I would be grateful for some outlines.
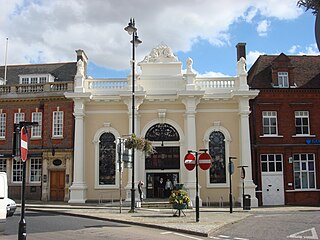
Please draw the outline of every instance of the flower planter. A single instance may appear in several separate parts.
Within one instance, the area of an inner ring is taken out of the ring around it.
[[[173,209],[182,210],[183,209],[187,209],[187,204],[185,203],[180,204],[176,203],[173,204]]]

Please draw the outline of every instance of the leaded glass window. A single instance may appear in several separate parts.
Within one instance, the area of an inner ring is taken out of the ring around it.
[[[115,136],[111,133],[104,133],[100,136],[99,147],[99,185],[115,185],[116,181],[116,149]]]
[[[165,123],[159,123],[154,125],[147,131],[146,135],[146,139],[150,140],[151,141],[179,141],[180,139],[179,135],[177,131],[174,127],[169,124]]]
[[[158,141],[162,142],[161,146],[156,147],[156,152],[146,157],[145,161],[145,165],[146,169],[162,169],[160,170],[169,169],[180,169],[180,146],[164,146],[165,144],[164,142],[170,141],[172,142],[180,140],[179,134],[175,128],[171,125],[166,123],[159,123],[152,126],[146,133],[145,138],[151,141]]]
[[[226,183],[226,170],[225,149],[225,138],[224,134],[218,131],[215,131],[210,134],[209,141],[209,153],[213,159],[212,165],[210,169],[210,184],[222,183]]]

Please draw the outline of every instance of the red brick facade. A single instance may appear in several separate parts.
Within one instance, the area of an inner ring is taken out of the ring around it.
[[[248,81],[251,88],[259,89],[260,93],[255,99],[251,100],[250,105],[251,111],[250,118],[253,170],[253,179],[257,187],[257,195],[260,205],[272,205],[272,199],[265,198],[272,190],[272,185],[277,186],[274,197],[277,198],[277,192],[283,191],[283,202],[279,204],[298,205],[320,205],[320,123],[319,119],[320,113],[320,74],[319,61],[320,57],[310,57],[302,56],[288,57],[282,54],[279,56],[260,56],[249,72]],[[308,113],[308,122],[309,132],[306,134],[297,134],[296,123],[296,114],[300,112]],[[274,134],[266,134],[264,127],[269,124],[263,117],[264,112],[273,112],[276,116],[276,124],[277,132]],[[289,87],[285,88],[274,87],[278,85],[278,72],[288,72],[289,82]],[[272,168],[262,170],[262,161],[273,159],[277,157],[282,160],[282,167],[280,167],[280,160],[278,172],[274,168],[273,162],[264,165]],[[263,181],[280,179],[280,183],[270,182],[264,185]],[[310,66],[314,64],[318,65],[311,71]],[[308,65],[309,71],[304,75],[306,67]],[[304,161],[306,156],[310,160]],[[301,162],[297,161],[300,156]],[[277,205],[276,199],[274,204]],[[283,190],[281,187],[283,183]]]

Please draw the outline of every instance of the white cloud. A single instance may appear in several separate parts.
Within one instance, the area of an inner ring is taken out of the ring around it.
[[[298,48],[299,50],[300,46],[298,45],[293,45],[288,51],[289,54],[296,54]]]
[[[251,65],[255,62],[260,55],[264,55],[265,54],[264,52],[254,51],[249,51],[247,55],[246,60],[247,68],[249,69]]]
[[[266,36],[270,26],[270,21],[266,20],[262,20],[264,21],[259,22],[257,27],[257,31],[260,37],[261,36]]]
[[[294,55],[320,55],[319,51],[316,44],[309,44],[309,45],[302,47],[299,45],[293,45],[288,51],[289,54]]]
[[[164,0],[160,1],[140,0],[135,0],[133,4],[128,4],[127,0],[108,1],[94,0],[53,0],[49,1],[39,0],[0,0],[1,11],[0,22],[0,56],[4,56],[4,47],[6,36],[9,40],[8,63],[67,61],[75,60],[75,49],[85,49],[90,61],[98,65],[114,69],[129,69],[129,62],[128,57],[131,53],[130,42],[130,37],[123,29],[127,24],[130,16],[136,16],[136,22],[139,32],[139,36],[143,43],[137,50],[137,59],[142,59],[154,47],[163,41],[175,51],[189,51],[195,42],[201,39],[206,40],[213,45],[221,46],[229,43],[230,39],[229,26],[242,17],[249,22],[258,14],[264,18],[293,19],[298,17],[303,10],[298,8],[294,0],[266,0],[262,1],[252,0],[238,0],[235,5],[235,0],[204,0],[200,1],[190,0]],[[266,33],[270,24],[269,20],[260,25],[260,33]]]
[[[216,72],[210,71],[211,72],[206,72],[203,74],[197,74],[197,77],[230,77],[230,76],[220,72]]]

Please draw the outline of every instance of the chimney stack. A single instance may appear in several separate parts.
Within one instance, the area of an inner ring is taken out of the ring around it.
[[[236,45],[237,51],[237,60],[238,62],[240,58],[243,57],[246,59],[246,43],[239,43]]]
[[[81,59],[84,65],[84,75],[87,76],[87,66],[88,58],[86,54],[82,49],[78,49],[77,51],[76,49],[77,57],[77,62],[80,58]]]

